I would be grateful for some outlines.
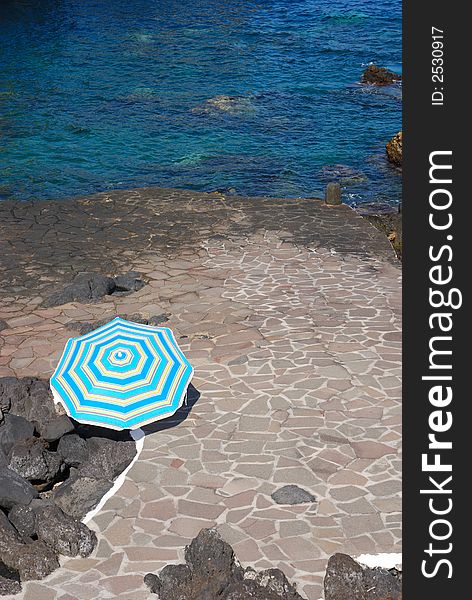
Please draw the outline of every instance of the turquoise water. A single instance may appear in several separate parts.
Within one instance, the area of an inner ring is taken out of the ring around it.
[[[401,72],[401,2],[397,0],[266,0],[262,1],[186,0],[3,0],[0,4],[0,198],[56,198],[112,189],[155,185],[244,194],[297,197],[319,195],[333,175],[328,166],[340,164],[350,167],[343,182],[350,202],[399,202],[402,178],[384,159],[384,143],[401,128],[401,88],[363,87],[357,82],[369,61]]]

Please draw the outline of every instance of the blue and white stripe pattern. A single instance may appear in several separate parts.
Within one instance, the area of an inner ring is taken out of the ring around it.
[[[50,382],[55,401],[62,403],[70,416],[80,422],[118,429],[134,429],[172,415],[183,404],[194,370],[181,351],[170,328],[137,324],[117,317],[105,325],[79,338],[72,338],[67,342],[63,354]]]

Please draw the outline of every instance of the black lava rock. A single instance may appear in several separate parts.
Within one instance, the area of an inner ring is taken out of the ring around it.
[[[38,492],[29,482],[15,472],[7,468],[3,468],[0,472],[0,507],[4,508],[8,510],[17,504],[28,505],[33,499],[38,497]]]
[[[19,535],[14,529],[2,511],[0,511],[0,562],[4,564],[8,569],[18,573],[21,580],[41,579],[48,575],[59,566],[59,562],[56,553],[42,542],[37,540],[29,543],[23,543]]]
[[[103,496],[113,485],[111,481],[104,479],[98,479],[77,475],[72,476],[56,489],[53,495],[54,502],[67,514],[75,518],[80,519],[84,517],[89,511],[95,507]]]
[[[0,426],[0,447],[6,457],[7,456],[16,442],[32,438],[34,434],[34,426],[24,418],[19,416],[8,413],[4,415],[4,419]]]
[[[59,553],[68,556],[78,556],[85,557],[90,555],[94,549],[97,543],[96,534],[81,522],[64,513],[58,506],[52,505],[46,505],[35,510],[36,522],[36,532],[38,539],[44,542]]]
[[[176,565],[169,565],[163,568],[159,575],[150,573],[145,576],[144,581],[151,591],[156,594],[160,600],[212,600],[216,598],[220,600],[303,600],[279,569],[270,569],[259,573],[251,569],[244,569],[236,562],[231,546],[222,540],[216,530],[203,529],[185,550],[186,564]]]
[[[271,494],[272,499],[278,504],[283,504],[294,505],[299,504],[316,502],[316,497],[309,492],[295,485],[286,485]]]
[[[114,281],[116,287],[115,292],[130,292],[137,291],[145,285],[143,281],[139,272],[132,271],[125,274],[119,275],[114,277]]]
[[[324,583],[325,600],[367,600],[402,600],[402,587],[400,574],[394,570],[364,568],[348,555],[337,553],[329,558]]]
[[[74,426],[71,420],[66,414],[60,415],[50,421],[43,424],[39,429],[42,438],[47,441],[51,442],[55,441],[59,439],[64,435],[74,430]]]
[[[22,440],[15,443],[11,451],[9,464],[9,468],[28,480],[38,482],[49,482],[53,481],[61,469],[62,461],[61,455],[55,452],[51,452],[46,449],[44,443],[39,438],[32,438],[28,440]]]
[[[71,302],[78,301],[78,302],[87,303],[98,300],[114,292],[116,286],[113,278],[101,274],[93,273],[84,273],[76,276],[72,283],[67,286],[63,289],[53,294],[43,301],[43,307],[57,306]]]
[[[7,595],[13,595],[19,593],[21,590],[21,586],[18,573],[9,569],[4,563],[0,562],[0,596]]]
[[[136,446],[134,441],[116,441],[104,438],[96,437],[92,437],[87,440],[88,457],[87,461],[80,466],[79,475],[99,479],[113,479],[125,469],[133,459],[136,453]]]
[[[31,505],[27,506],[17,504],[9,511],[8,516],[9,521],[12,523],[18,533],[24,538],[31,538],[36,532],[35,514],[33,508],[32,510]]]
[[[69,466],[78,467],[88,459],[88,450],[86,441],[77,434],[69,434],[63,436],[59,441],[57,451],[62,457],[64,462]]]
[[[375,65],[369,65],[365,70],[361,78],[361,82],[380,86],[390,85],[393,83],[402,79],[402,76],[391,71],[383,67],[378,67]]]

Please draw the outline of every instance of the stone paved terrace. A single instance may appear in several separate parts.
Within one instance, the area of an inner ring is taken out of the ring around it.
[[[134,600],[150,597],[141,579],[145,573],[182,560],[184,546],[204,527],[216,525],[244,564],[260,568],[279,566],[309,600],[322,597],[322,580],[327,557],[338,550],[352,554],[400,551],[401,333],[401,270],[385,237],[346,206],[330,208],[315,200],[246,199],[172,190],[148,189],[116,192],[60,202],[0,203],[0,317],[6,326],[0,334],[0,375],[49,377],[68,338],[76,334],[67,324],[79,321],[90,322],[113,316],[170,314],[169,323],[196,370],[194,384],[201,395],[185,419],[148,428],[142,454],[119,491],[89,524],[99,534],[98,550],[88,559],[64,559],[63,567],[42,582],[27,582],[21,596],[27,600],[116,598]],[[142,271],[149,284],[129,296],[112,296],[93,304],[72,303],[54,308],[41,308],[42,300],[84,270],[114,274],[130,270]],[[297,484],[316,495],[318,503],[292,506],[274,504],[270,493],[286,484]]]

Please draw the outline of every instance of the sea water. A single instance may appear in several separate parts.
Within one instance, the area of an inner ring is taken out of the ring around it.
[[[358,83],[369,62],[401,72],[401,2],[397,0],[178,0],[2,0],[0,8],[0,198],[60,198],[120,188],[155,186],[281,197],[320,196],[328,180],[341,179],[345,199],[354,204],[369,203],[397,205],[401,194],[401,174],[385,160],[385,144],[401,127],[401,86],[376,88]]]

